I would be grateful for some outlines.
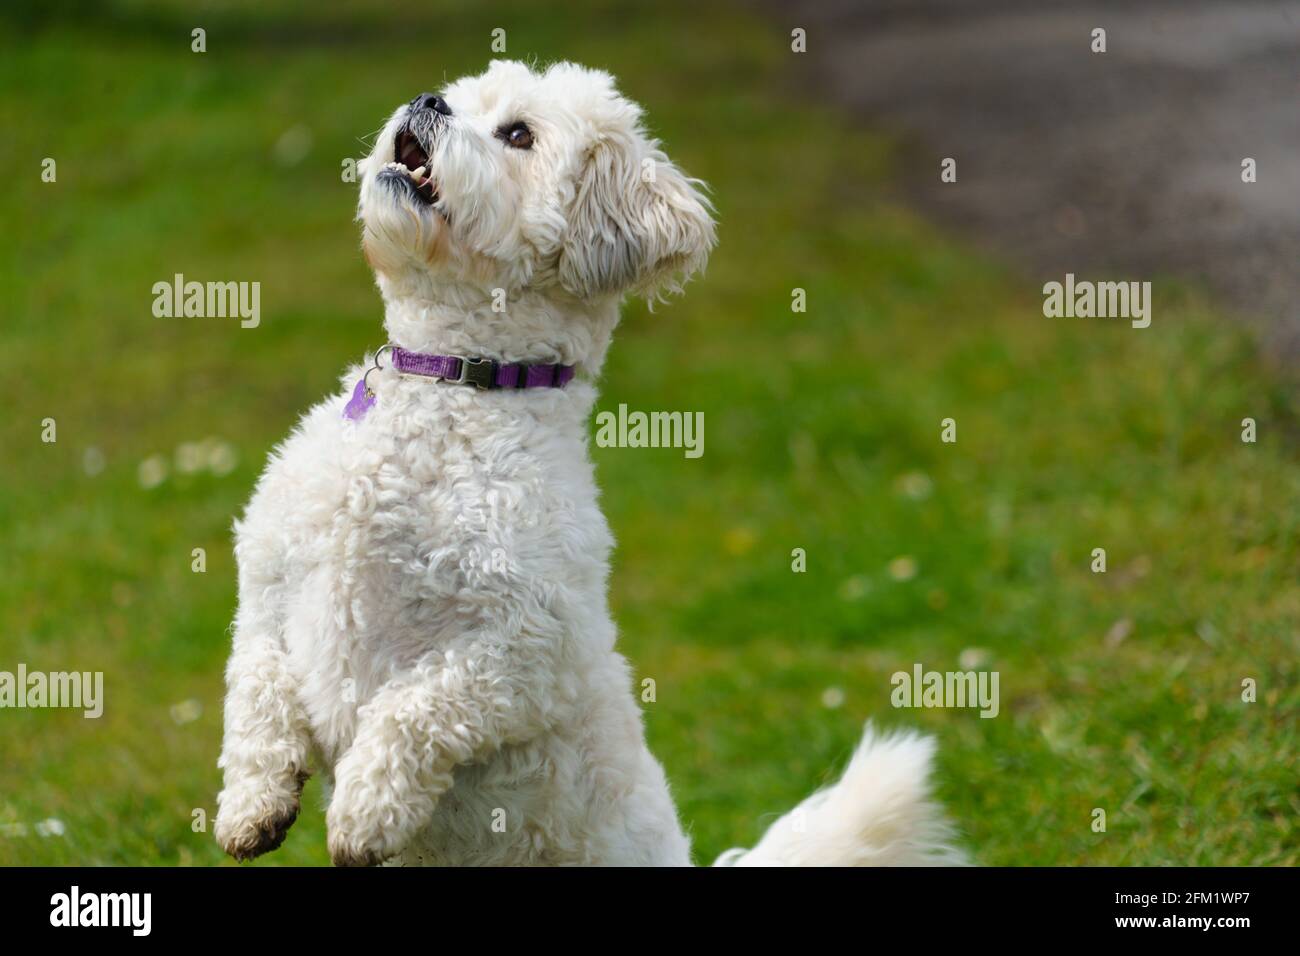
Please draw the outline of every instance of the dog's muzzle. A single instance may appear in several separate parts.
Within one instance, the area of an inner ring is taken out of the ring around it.
[[[408,187],[418,199],[429,205],[437,202],[440,197],[429,168],[429,154],[433,138],[439,125],[452,115],[451,108],[439,94],[423,93],[409,102],[405,119],[394,140],[394,155],[381,174],[404,187]]]
[[[422,110],[427,110],[441,116],[452,116],[452,109],[439,94],[429,93],[421,93],[410,102],[409,109],[411,113]]]
[[[439,197],[429,166],[428,151],[415,131],[408,125],[400,129],[395,138],[394,162],[399,168],[395,172],[406,172],[417,196],[427,204],[431,204],[437,201]]]

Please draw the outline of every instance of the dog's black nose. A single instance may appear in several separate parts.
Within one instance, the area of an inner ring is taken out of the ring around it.
[[[447,116],[452,114],[451,108],[439,94],[425,92],[419,95],[411,103],[412,109],[428,109]]]

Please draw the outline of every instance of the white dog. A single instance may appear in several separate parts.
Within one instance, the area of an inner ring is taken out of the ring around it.
[[[346,374],[344,392],[315,407],[275,452],[236,531],[240,595],[228,681],[216,838],[228,853],[243,860],[277,847],[295,818],[310,763],[333,780],[327,816],[329,850],[335,864],[690,864],[690,852],[660,765],[647,748],[627,663],[618,652],[605,592],[612,535],[599,509],[586,440],[595,386],[625,295],[673,292],[703,265],[716,239],[708,201],[643,130],[640,108],[618,94],[609,75],[565,63],[537,72],[518,62],[494,62],[487,71],[398,108],[360,168],[363,248],[378,277],[391,349]],[[941,815],[926,796],[931,743],[916,737],[875,738],[869,731],[841,781],[774,824],[753,852],[731,851],[719,862],[746,864],[959,863]]]

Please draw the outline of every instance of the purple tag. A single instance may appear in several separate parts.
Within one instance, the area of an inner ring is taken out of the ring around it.
[[[366,387],[364,378],[357,383],[351,398],[344,409],[343,415],[347,420],[358,421],[372,408],[376,401],[375,396],[366,394]]]

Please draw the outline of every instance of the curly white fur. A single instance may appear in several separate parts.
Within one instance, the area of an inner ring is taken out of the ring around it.
[[[295,817],[309,762],[333,782],[327,817],[330,856],[338,864],[689,864],[689,850],[661,767],[645,745],[641,718],[605,599],[611,534],[600,511],[586,441],[594,388],[625,293],[668,293],[703,265],[715,240],[709,203],[642,130],[640,108],[618,94],[609,75],[564,63],[539,72],[517,62],[496,62],[481,76],[462,79],[443,92],[451,115],[397,110],[360,166],[363,245],[384,298],[388,340],[414,351],[488,356],[499,360],[575,364],[580,375],[565,388],[486,392],[383,371],[371,376],[378,403],[355,424],[340,417],[344,400],[368,362],[347,371],[341,392],[312,409],[272,456],[236,532],[240,601],[229,664],[217,840],[240,860],[277,847]],[[948,836],[924,795],[929,746],[915,742],[873,744],[870,735],[839,788],[813,798],[813,833],[833,824],[833,839],[800,843],[801,827],[778,825],[749,856],[732,851],[725,863],[934,862]],[[391,164],[403,128],[418,133],[438,195],[429,205]],[[511,149],[500,131],[525,121],[533,133],[532,149]]]

